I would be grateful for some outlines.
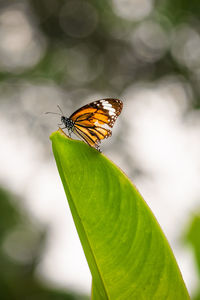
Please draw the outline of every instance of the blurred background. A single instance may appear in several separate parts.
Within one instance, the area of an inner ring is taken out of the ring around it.
[[[43,114],[47,111],[57,112],[57,103],[68,116],[82,105],[98,99],[108,97],[121,98],[124,102],[124,108],[114,127],[112,138],[102,143],[102,151],[125,171],[137,187],[152,210],[165,233],[173,250],[192,299],[200,299],[200,121],[200,0],[115,0],[111,1],[85,0],[0,0],[0,126],[1,130],[0,163],[0,287],[1,299],[89,299],[91,283],[91,277],[71,216],[52,153],[49,135],[58,128],[59,116]]]

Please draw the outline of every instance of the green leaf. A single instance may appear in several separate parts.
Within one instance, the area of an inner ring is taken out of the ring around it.
[[[191,219],[188,226],[187,232],[186,232],[184,237],[184,241],[190,245],[191,250],[193,250],[194,257],[196,264],[196,270],[198,270],[198,280],[199,284],[195,293],[193,297],[194,300],[200,300],[200,211],[196,210],[194,215],[191,216]]]
[[[53,150],[57,165],[63,184],[76,227],[90,268],[93,280],[92,299],[124,299],[182,299],[189,299],[183,280],[173,254],[164,235],[151,211],[137,190],[124,173],[102,154],[82,142],[69,139],[59,130],[51,135]]]

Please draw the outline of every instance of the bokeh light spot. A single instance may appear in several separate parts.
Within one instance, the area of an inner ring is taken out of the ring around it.
[[[27,231],[25,227],[20,227],[22,228],[15,228],[6,238],[3,244],[3,249],[8,256],[12,259],[20,263],[25,263],[30,261],[34,258],[34,254],[38,241],[38,236],[37,232],[32,230],[32,231],[28,230]]]
[[[153,8],[153,1],[151,0],[115,0],[111,3],[113,3],[113,7],[115,14],[125,19],[134,21],[138,21],[148,16],[151,12]]]
[[[40,33],[33,27],[28,18],[23,7],[19,6],[14,6],[8,8],[1,12],[0,17],[0,66],[1,70],[18,73],[23,71],[27,68],[34,66],[40,60],[44,53],[46,44],[44,39]]]
[[[89,82],[93,80],[102,72],[104,64],[104,62],[101,55],[97,49],[93,47],[91,48],[90,48],[86,45],[82,44],[78,46],[76,46],[68,50],[67,61],[67,69],[70,76],[74,81],[79,83],[84,83]]]
[[[72,37],[79,38],[84,38],[90,35],[95,29],[97,25],[98,21],[98,15],[96,10],[95,7],[90,4],[86,2],[76,0],[74,1],[70,1],[65,4],[62,9],[60,15],[60,24],[64,32],[68,35]]]
[[[171,51],[173,56],[177,62],[184,65],[190,69],[191,71],[200,67],[200,36],[198,32],[194,29],[185,24],[180,25],[182,26],[177,27],[173,34]]]
[[[141,24],[137,27],[136,28],[132,38],[132,42],[138,58],[141,60],[149,62],[153,62],[161,58],[164,54],[168,46],[168,41],[166,32],[165,32],[159,24],[155,23],[152,21],[146,21]]]

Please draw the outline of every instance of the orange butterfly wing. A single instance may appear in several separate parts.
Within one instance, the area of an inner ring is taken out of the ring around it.
[[[123,108],[123,104],[121,100],[108,98],[92,102],[84,106],[73,113],[70,118],[74,123],[74,127],[73,132],[91,146],[99,149],[99,143],[104,139],[109,137],[112,133],[109,127],[112,128],[117,118],[120,114]]]

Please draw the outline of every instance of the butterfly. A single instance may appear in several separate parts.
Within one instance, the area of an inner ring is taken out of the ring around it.
[[[58,107],[61,112],[61,123],[65,126],[61,129],[67,128],[70,138],[72,132],[84,141],[90,146],[100,151],[99,145],[103,139],[110,137],[112,135],[112,131],[110,130],[113,126],[117,118],[120,114],[122,110],[123,106],[123,102],[118,99],[107,98],[92,102],[80,108],[73,113],[69,118],[64,116],[63,112],[59,106]],[[46,113],[51,113],[50,111]]]

